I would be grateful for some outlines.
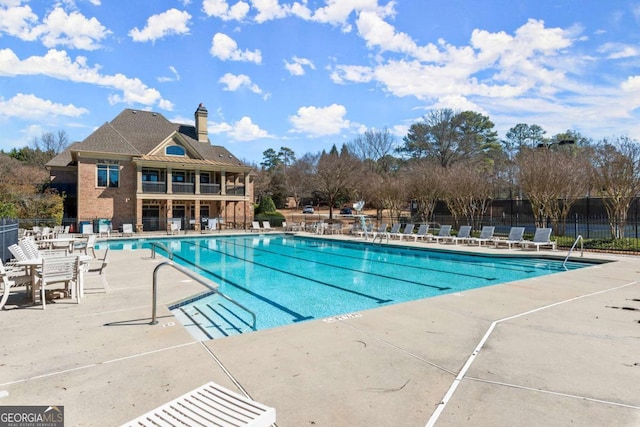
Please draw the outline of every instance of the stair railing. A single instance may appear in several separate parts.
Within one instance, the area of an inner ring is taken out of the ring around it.
[[[569,258],[577,244],[580,240],[581,246],[581,252],[580,257],[583,257],[584,250],[583,252],[584,240],[582,236],[583,235],[578,235],[572,246],[569,251],[563,263],[563,267],[566,269],[566,264]]]

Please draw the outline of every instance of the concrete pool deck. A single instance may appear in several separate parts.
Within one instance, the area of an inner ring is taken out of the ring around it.
[[[67,299],[48,304],[46,310],[25,304],[20,293],[10,299],[7,310],[0,312],[0,405],[64,405],[67,426],[118,426],[211,380],[238,392],[241,386],[253,399],[277,409],[277,426],[505,426],[523,425],[640,426],[640,310],[640,286],[640,257],[587,253],[584,257],[614,261],[577,270],[364,311],[345,319],[318,320],[207,342],[196,342],[165,307],[171,303],[202,290],[201,286],[173,269],[164,267],[159,275],[158,325],[150,325],[152,271],[164,258],[151,259],[149,250],[110,252],[111,262],[107,270],[110,292],[104,293],[97,278],[87,277],[87,294],[80,305]],[[447,249],[467,252],[533,254],[525,251],[446,245]],[[540,251],[544,255],[566,256],[566,251]],[[416,243],[422,247],[444,247],[433,244]]]

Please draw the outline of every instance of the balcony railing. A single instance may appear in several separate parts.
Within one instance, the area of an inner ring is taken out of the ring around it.
[[[229,195],[244,196],[245,194],[245,187],[244,185],[240,186],[232,185],[227,185],[226,188],[226,194]]]
[[[201,183],[200,186],[200,193],[203,194],[220,194],[221,192],[221,185],[219,184],[209,184]]]
[[[145,193],[166,193],[167,189],[166,182],[143,182],[142,185],[142,191]]]
[[[172,182],[172,189],[173,193],[190,194],[194,194],[195,192],[195,185],[192,183],[178,183],[174,182],[173,184]]]

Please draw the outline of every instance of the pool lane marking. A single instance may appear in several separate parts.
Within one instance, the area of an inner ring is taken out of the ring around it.
[[[621,289],[638,284],[637,280],[629,283],[608,289],[598,291],[564,300],[504,318],[492,322],[485,334],[477,345],[472,353],[468,358],[463,367],[455,378],[450,387],[441,401],[436,408],[425,427],[433,427],[444,410],[457,388],[465,377],[467,372],[486,343],[498,324],[521,317],[561,305],[585,298]]]
[[[365,294],[354,290],[345,288],[326,282],[315,279],[311,279],[303,275],[274,267],[270,265],[248,260],[234,255],[229,254],[220,250],[216,250],[194,243],[188,242],[187,244],[199,247],[206,250],[220,253],[230,257],[242,260],[242,261],[249,262],[255,265],[272,270],[287,274],[287,275],[297,277],[302,279],[349,293],[350,293],[369,299],[373,300],[377,303],[382,304],[394,301],[392,300],[379,298],[372,295]],[[210,274],[215,274],[198,266],[180,256],[174,254],[174,257],[178,257],[188,263]],[[239,287],[243,289],[245,288]],[[215,276],[218,277],[222,276]]]
[[[450,290],[450,287],[446,287],[431,285],[401,278],[364,271],[353,268],[318,261],[281,253],[257,247],[251,247],[251,250],[272,254],[310,263],[322,265],[334,268],[358,273],[401,282],[413,285],[427,287],[439,290],[440,291]],[[449,273],[451,274],[490,280],[483,277],[479,277],[457,273]],[[245,247],[234,241],[225,241],[225,243],[235,246]],[[227,254],[228,253],[217,250],[215,251],[217,252],[240,259],[242,258]],[[248,261],[258,265],[267,266],[264,264],[257,263],[253,261]],[[195,245],[197,246],[205,248],[205,246]],[[279,245],[283,247],[287,246]],[[289,274],[294,274],[286,272]]]

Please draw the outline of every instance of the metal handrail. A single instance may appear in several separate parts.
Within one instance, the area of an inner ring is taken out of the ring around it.
[[[252,317],[252,322],[251,329],[255,330],[257,318],[254,312],[244,306],[218,290],[216,286],[197,274],[171,261],[165,261],[156,266],[153,272],[153,283],[152,306],[152,319],[150,323],[152,325],[158,324],[157,317],[157,273],[160,268],[164,266],[169,266],[183,273],[222,297],[243,310],[249,313]]]
[[[563,266],[566,270],[566,264],[571,254],[579,241],[581,242],[581,255],[579,256],[583,257],[584,252],[583,250],[584,240],[582,236],[583,235],[578,235],[575,241],[569,251],[563,263]]]
[[[172,261],[174,257],[174,253],[170,250],[163,244],[158,242],[151,242],[151,258],[154,259],[156,258],[156,246],[161,248],[168,254],[168,258]]]

